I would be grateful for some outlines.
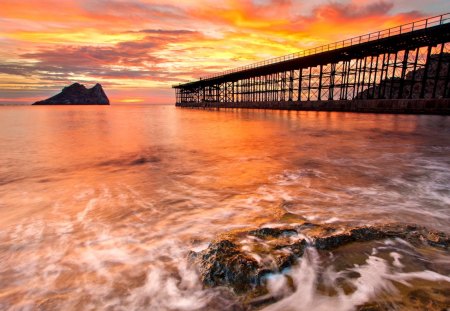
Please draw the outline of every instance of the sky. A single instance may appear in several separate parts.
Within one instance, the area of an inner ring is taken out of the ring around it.
[[[91,87],[96,83],[102,84],[112,104],[137,103],[171,104],[175,101],[172,85],[265,59],[292,53],[351,37],[391,27],[423,18],[450,12],[450,0],[335,0],[131,0],[127,1],[115,0],[0,0],[0,104],[11,103],[28,104],[58,93],[63,87],[75,82]]]

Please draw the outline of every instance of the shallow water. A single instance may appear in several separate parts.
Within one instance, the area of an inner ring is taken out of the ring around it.
[[[221,289],[203,289],[195,270],[186,260],[189,250],[201,250],[220,233],[235,229],[276,225],[287,211],[317,223],[343,223],[356,225],[397,221],[415,223],[446,232],[450,232],[450,121],[449,117],[237,110],[202,110],[180,109],[170,106],[126,105],[105,107],[0,107],[0,310],[140,310],[212,310],[237,308],[238,304],[232,296]],[[400,241],[381,241],[359,249],[323,254],[311,249],[297,265],[268,281],[269,294],[276,298],[272,304],[261,306],[273,310],[352,310],[358,306],[390,295],[395,305],[407,289],[433,288],[450,292],[448,252],[413,249]],[[353,290],[340,292],[338,279]],[[356,259],[348,254],[366,254]]]

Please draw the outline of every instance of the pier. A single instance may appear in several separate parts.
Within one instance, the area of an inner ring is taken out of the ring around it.
[[[263,61],[204,77],[194,81],[172,86],[176,91],[176,106],[198,108],[243,108],[370,112],[393,113],[450,114],[450,13],[448,13],[407,24],[345,40],[284,56]]]

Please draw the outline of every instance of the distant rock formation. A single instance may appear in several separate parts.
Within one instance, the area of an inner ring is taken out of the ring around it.
[[[39,101],[34,103],[33,105],[110,105],[109,100],[104,91],[101,85],[97,83],[93,88],[87,89],[83,84],[75,83],[67,87],[63,88],[62,92],[56,95],[45,100]]]
[[[370,87],[357,95],[356,99],[384,99],[388,98],[397,99],[405,99],[409,98],[413,99],[417,99],[421,98],[422,87],[425,74],[425,65],[424,67],[413,70],[406,73],[402,89],[402,80],[400,77],[396,77],[383,80],[374,87]],[[450,82],[446,88],[445,83],[449,81],[447,77],[450,69],[450,53],[442,53],[440,65],[439,62],[439,55],[437,54],[430,56],[424,89],[423,98],[428,99],[433,98],[433,92],[435,92],[435,98],[445,98],[444,90],[450,90]],[[439,77],[436,87],[435,85],[436,77]]]

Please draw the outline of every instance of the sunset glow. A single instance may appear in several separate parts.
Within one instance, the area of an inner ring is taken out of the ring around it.
[[[113,103],[174,103],[172,84],[188,81],[212,73],[244,65],[264,59],[283,55],[361,34],[390,27],[422,18],[450,11],[448,0],[418,1],[376,1],[372,0],[354,1],[236,0],[213,1],[137,0],[132,1],[82,0],[32,0],[21,3],[10,0],[2,0],[0,18],[0,103],[28,103],[50,96],[63,87],[74,82],[84,83],[89,87],[98,82],[102,84]]]

